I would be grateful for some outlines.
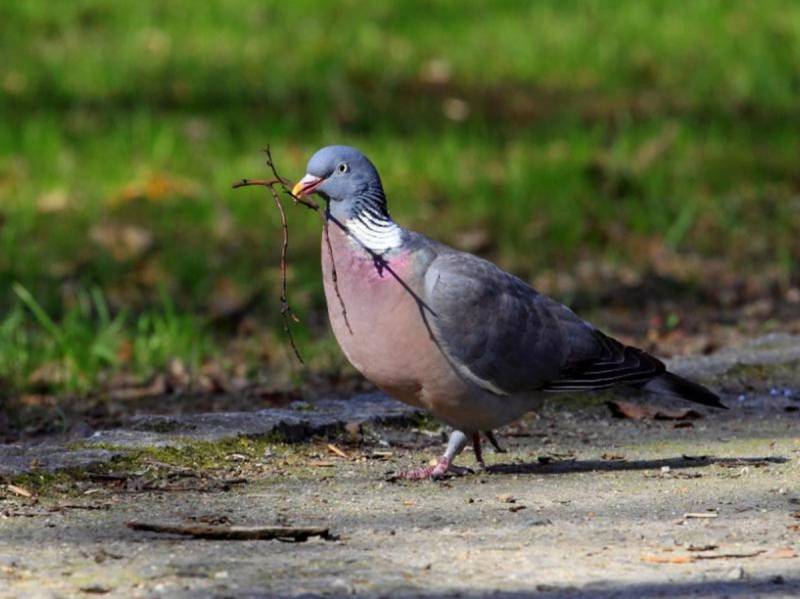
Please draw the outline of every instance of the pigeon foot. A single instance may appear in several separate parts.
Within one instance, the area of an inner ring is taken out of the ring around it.
[[[389,478],[390,481],[403,480],[415,481],[428,480],[439,480],[444,478],[448,475],[453,475],[460,476],[473,473],[471,469],[452,465],[449,459],[445,456],[441,456],[437,461],[435,465],[431,465],[405,471],[400,471],[392,474]]]

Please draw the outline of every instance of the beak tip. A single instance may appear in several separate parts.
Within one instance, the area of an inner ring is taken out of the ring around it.
[[[307,174],[299,181],[298,181],[292,189],[292,195],[298,198],[302,196],[310,195],[318,186],[324,182],[324,179],[313,175]]]

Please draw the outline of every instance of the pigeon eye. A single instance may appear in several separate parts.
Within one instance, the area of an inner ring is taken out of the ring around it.
[[[348,171],[348,165],[345,163],[340,163],[337,167],[336,171],[340,174],[342,174]]]

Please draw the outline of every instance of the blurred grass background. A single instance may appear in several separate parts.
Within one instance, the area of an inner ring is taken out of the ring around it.
[[[612,324],[602,311],[634,288],[633,310],[653,301],[667,329],[682,326],[681,305],[751,305],[764,295],[800,302],[796,287],[800,249],[800,4],[791,0],[441,2],[287,2],[144,0],[136,2],[27,0],[0,3],[0,374],[4,395],[28,391],[86,393],[125,373],[147,378],[177,359],[192,373],[212,362],[237,376],[271,378],[288,360],[280,329],[277,286],[280,233],[276,211],[263,189],[230,190],[233,180],[266,175],[261,149],[269,143],[283,175],[297,179],[314,149],[334,143],[357,145],[380,169],[396,221],[489,258],[557,296]],[[343,362],[327,332],[319,268],[319,220],[310,213],[290,208],[292,302],[303,319],[298,340],[316,369],[338,372]],[[772,304],[755,315],[766,320],[778,313]]]

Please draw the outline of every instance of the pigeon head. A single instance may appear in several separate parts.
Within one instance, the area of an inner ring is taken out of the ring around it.
[[[335,217],[347,219],[357,214],[367,207],[386,214],[386,201],[379,174],[369,159],[357,149],[346,146],[328,146],[317,151],[308,162],[307,173],[292,189],[292,194],[298,197],[316,193],[322,196],[328,203],[329,210]]]

